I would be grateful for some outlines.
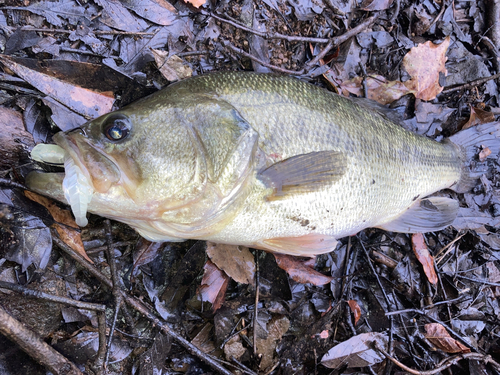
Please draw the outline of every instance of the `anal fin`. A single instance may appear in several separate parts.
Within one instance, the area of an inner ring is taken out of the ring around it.
[[[258,242],[254,247],[277,253],[299,256],[311,257],[316,255],[333,251],[336,247],[338,241],[333,237],[326,235],[310,233],[306,235],[295,237],[279,237],[263,240]]]
[[[394,232],[406,233],[429,232],[441,230],[452,224],[456,217],[458,212],[459,205],[457,201],[449,198],[441,197],[430,197],[417,201],[411,206],[401,215],[395,219],[387,223],[377,226],[378,228]]]

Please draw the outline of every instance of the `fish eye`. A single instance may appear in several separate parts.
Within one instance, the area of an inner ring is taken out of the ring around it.
[[[116,115],[110,117],[106,119],[103,125],[103,133],[107,139],[113,142],[123,141],[129,135],[131,127],[130,120],[126,117],[121,115],[117,116]]]

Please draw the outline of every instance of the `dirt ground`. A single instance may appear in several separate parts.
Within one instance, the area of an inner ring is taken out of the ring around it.
[[[312,260],[274,255],[258,250],[193,241],[157,244],[141,239],[134,230],[121,223],[90,214],[88,226],[77,231],[68,207],[25,191],[25,177],[32,170],[62,171],[61,167],[34,162],[29,155],[35,144],[52,142],[52,136],[154,92],[172,82],[194,75],[230,70],[249,70],[290,75],[346,96],[369,97],[407,129],[440,141],[466,128],[495,121],[499,115],[500,1],[418,0],[291,0],[186,2],[159,0],[61,0],[57,1],[2,0],[0,8],[0,246],[0,374],[143,374],[500,374],[500,262],[500,159],[488,157],[492,150],[482,146],[472,163],[482,173],[474,190],[460,195],[448,190],[438,194],[460,201],[459,218],[443,231],[412,235],[368,229],[341,241],[335,251]],[[247,266],[241,268],[228,259],[243,260]]]

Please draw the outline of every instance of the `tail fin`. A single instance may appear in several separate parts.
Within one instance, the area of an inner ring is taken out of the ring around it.
[[[476,181],[485,171],[484,166],[478,165],[478,155],[481,150],[487,147],[491,152],[486,158],[497,158],[500,152],[500,122],[494,122],[475,126],[461,131],[449,138],[450,141],[461,148],[464,156],[462,177],[451,189],[459,193],[463,193],[468,191],[475,186]]]

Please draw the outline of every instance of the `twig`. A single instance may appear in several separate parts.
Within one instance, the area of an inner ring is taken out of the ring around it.
[[[304,70],[296,71],[294,71],[282,68],[268,63],[262,60],[261,60],[254,56],[237,47],[233,45],[229,42],[224,40],[223,45],[226,47],[230,49],[234,52],[251,59],[256,62],[268,68],[285,74],[294,75],[300,75],[304,73]]]
[[[26,186],[20,183],[18,183],[9,179],[1,178],[0,179],[0,186],[8,188],[18,188],[26,190],[29,190]]]
[[[154,315],[148,307],[143,302],[121,290],[119,290],[127,304],[143,315],[155,325],[163,332],[174,339],[177,343],[183,347],[191,354],[197,357],[223,375],[232,375],[232,373],[220,365],[215,358],[205,353],[171,329],[168,325]],[[57,237],[53,235],[53,241],[62,251],[75,260],[84,268],[106,286],[111,289],[113,286],[111,281],[102,273],[79,254]]]
[[[441,94],[445,94],[456,91],[468,89],[478,86],[487,82],[495,79],[500,78],[500,73],[491,76],[478,79],[462,85],[456,86],[449,86],[444,88]]]
[[[334,45],[339,45],[356,35],[362,31],[366,28],[372,25],[378,18],[380,14],[376,14],[368,18],[360,24],[343,34],[339,36],[330,39],[327,46],[312,60],[306,64],[307,67],[311,67],[316,64],[317,64],[319,60],[323,58]]]
[[[151,32],[131,32],[111,30],[97,30],[92,33],[96,35],[116,35],[137,36],[153,36],[157,33]],[[49,33],[56,33],[71,34],[75,30],[58,29],[40,28],[34,28],[26,26],[21,28],[22,31],[31,31]],[[23,9],[23,7],[2,7],[2,9],[19,10],[30,10],[28,9]]]
[[[36,334],[32,331],[28,329],[20,322],[11,316],[0,306],[0,333],[19,346],[24,351],[34,359],[56,375],[83,375],[81,371],[71,362],[45,342]]]
[[[374,342],[375,348],[383,354],[387,358],[404,370],[412,374],[417,375],[434,375],[439,373],[457,363],[463,359],[468,359],[477,360],[485,363],[486,364],[491,364],[497,371],[500,370],[500,364],[493,360],[490,355],[485,355],[477,353],[465,353],[461,354],[451,357],[447,358],[440,362],[436,368],[432,370],[424,371],[416,370],[406,366],[393,357],[388,353],[376,342]]]
[[[42,299],[53,302],[59,303],[77,308],[82,309],[100,312],[105,312],[105,305],[93,303],[89,303],[75,300],[65,297],[49,294],[35,290],[24,287],[10,282],[0,281],[0,288],[12,290],[25,296],[29,298]]]
[[[257,336],[258,318],[258,314],[259,292],[259,263],[258,259],[259,251],[257,251],[255,257],[255,283],[256,287],[255,296],[254,306],[253,325],[253,353],[255,358],[257,358]]]

